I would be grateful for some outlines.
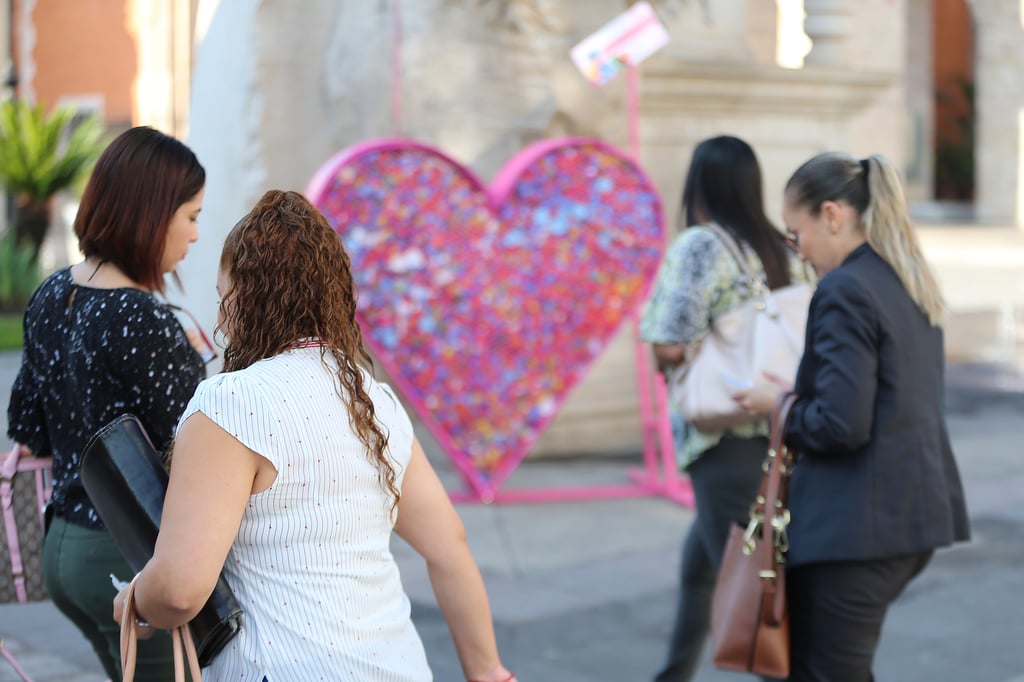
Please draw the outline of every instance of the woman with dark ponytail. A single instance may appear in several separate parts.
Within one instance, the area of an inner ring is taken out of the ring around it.
[[[898,173],[883,156],[872,156],[862,160],[840,153],[823,153],[806,162],[792,175],[785,189],[783,217],[802,257],[816,269],[820,279],[809,310],[807,340],[793,391],[798,395],[785,435],[786,444],[798,454],[791,482],[787,583],[791,633],[791,681],[859,682],[872,679],[872,666],[887,608],[929,561],[935,549],[970,538],[963,490],[946,428],[943,404],[944,393],[943,304],[937,283],[925,260],[909,216]],[[736,398],[753,414],[766,415],[781,388],[760,385]]]
[[[757,293],[731,250],[738,249],[747,269],[773,290],[807,278],[801,263],[763,211],[761,167],[751,146],[734,136],[719,136],[702,141],[693,152],[683,191],[683,208],[686,227],[669,247],[652,295],[645,308],[639,329],[643,338],[651,343],[659,368],[668,371],[689,360],[686,353],[708,334],[714,322],[750,301]],[[761,477],[761,466],[768,444],[768,420],[758,417],[724,430],[685,423],[672,406],[678,460],[689,476],[696,498],[697,516],[689,529],[682,550],[680,586],[675,622],[664,663],[654,682],[682,682],[693,679],[710,626],[711,599],[726,539],[733,522],[745,523]]]

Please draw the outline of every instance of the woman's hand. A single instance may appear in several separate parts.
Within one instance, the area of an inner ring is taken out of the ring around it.
[[[652,350],[658,370],[664,373],[682,364],[686,359],[686,346],[681,344],[668,344],[652,343]]]
[[[484,675],[478,675],[467,682],[517,682],[517,678],[500,664]]]
[[[113,603],[113,620],[119,624],[121,623],[128,587],[126,586],[120,590],[114,598]],[[140,641],[152,638],[156,630],[147,623],[143,625],[143,621],[137,620],[138,627],[137,630],[137,637]]]
[[[739,391],[733,395],[733,399],[744,409],[753,416],[765,417],[770,414],[778,395],[792,390],[792,383],[770,372],[762,372],[767,382],[759,382],[749,389]]]

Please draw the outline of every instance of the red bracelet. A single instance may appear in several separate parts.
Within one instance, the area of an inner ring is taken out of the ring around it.
[[[514,678],[515,680],[515,675],[511,673],[508,677],[501,681],[499,682],[511,682]],[[466,682],[478,682],[474,680],[473,680],[469,680]]]

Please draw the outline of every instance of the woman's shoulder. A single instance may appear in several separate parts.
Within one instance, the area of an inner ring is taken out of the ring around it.
[[[687,226],[674,238],[670,248],[681,251],[688,250],[699,250],[704,249],[725,250],[714,226],[702,224]]]
[[[718,235],[714,227],[707,225],[694,225],[686,228],[674,238],[666,253],[666,260],[686,265],[690,267],[696,266],[705,269],[714,265],[719,262],[724,262],[729,256],[727,248]]]
[[[196,389],[191,402],[196,405],[212,405],[216,410],[229,404],[238,405],[257,405],[263,402],[265,380],[251,371],[252,367],[229,372],[221,372],[208,377],[200,382]]]
[[[389,384],[378,379],[370,372],[363,368],[364,384],[368,394],[374,404],[376,410],[383,410],[387,412],[392,412],[399,411],[404,413],[404,408],[394,388]]]
[[[876,297],[871,292],[871,282],[856,268],[843,264],[822,276],[817,282],[811,305],[816,307],[838,305],[844,306],[871,307]]]
[[[70,274],[70,266],[56,271],[48,275],[36,289],[32,296],[28,305],[29,308],[40,305],[51,299],[58,298],[64,301],[73,284],[73,280]]]
[[[395,390],[388,384],[379,380],[370,372],[364,369],[364,385],[373,404],[375,413],[379,421],[385,425],[392,432],[398,431],[410,438],[414,434],[410,416]]]
[[[71,266],[67,266],[50,273],[39,287],[41,289],[45,288],[68,287],[73,283],[73,279],[71,275]]]
[[[166,305],[150,292],[133,288],[115,288],[107,289],[83,287],[79,287],[79,295],[91,302],[98,315],[102,315],[120,318],[130,318],[134,320],[153,321],[164,323],[175,318],[173,313]]]

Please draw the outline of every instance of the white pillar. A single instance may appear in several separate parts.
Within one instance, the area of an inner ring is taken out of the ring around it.
[[[976,34],[975,93],[976,214],[983,222],[1024,225],[1024,96],[1021,92],[1020,77],[1024,64],[1024,3],[1007,0],[971,0]]]
[[[816,66],[845,67],[850,66],[846,63],[848,39],[852,29],[852,20],[853,10],[848,0],[804,0],[806,15],[804,29],[814,45],[805,59],[805,66]]]

